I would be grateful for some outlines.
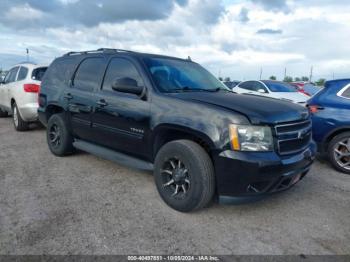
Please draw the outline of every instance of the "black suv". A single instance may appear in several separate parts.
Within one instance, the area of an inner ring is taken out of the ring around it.
[[[42,123],[47,126],[47,139],[49,147],[53,154],[60,156],[71,154],[77,148],[111,160],[123,163],[141,169],[154,170],[155,183],[163,200],[174,209],[185,212],[205,207],[216,195],[222,203],[238,199],[254,198],[290,188],[305,176],[313,161],[316,147],[311,138],[311,125],[308,110],[301,106],[279,100],[251,95],[241,95],[233,93],[212,75],[197,63],[187,60],[164,56],[111,49],[100,49],[95,51],[71,52],[53,61],[43,80],[39,97],[39,117]]]

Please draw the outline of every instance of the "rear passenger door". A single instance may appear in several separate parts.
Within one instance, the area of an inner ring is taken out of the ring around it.
[[[69,114],[71,124],[74,135],[84,140],[91,141],[93,136],[91,118],[94,105],[96,99],[94,97],[97,90],[100,89],[106,64],[104,57],[90,57],[84,59],[80,64],[77,69],[70,84],[70,88],[65,91],[64,98],[67,102],[67,107]]]
[[[17,67],[12,68],[8,73],[5,78],[5,82],[2,88],[1,89],[1,93],[2,99],[1,103],[5,109],[11,112],[11,97],[12,99],[11,90],[14,87],[17,76],[19,69],[18,65]]]
[[[110,61],[106,71],[102,88],[97,94],[95,102],[95,108],[92,119],[95,136],[94,138],[96,142],[102,145],[116,150],[134,155],[138,157],[143,157],[148,155],[146,143],[146,138],[149,133],[149,124],[150,104],[147,98],[143,99],[136,95],[118,92],[112,89],[112,84],[116,79],[126,77],[131,78],[137,81],[138,86],[144,86],[144,82],[141,73],[141,69],[129,59],[125,58],[114,57]]]

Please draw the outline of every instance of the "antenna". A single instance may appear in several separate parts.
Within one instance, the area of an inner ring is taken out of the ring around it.
[[[29,61],[29,50],[30,49],[26,48],[26,57],[28,63]]]
[[[310,73],[309,82],[312,82],[313,72],[313,66],[311,66]]]

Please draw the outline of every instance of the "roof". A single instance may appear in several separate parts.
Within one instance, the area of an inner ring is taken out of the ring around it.
[[[101,49],[86,51],[69,52],[62,56],[64,57],[71,56],[87,55],[92,54],[90,55],[96,54],[100,54],[111,55],[120,53],[127,54],[131,56],[140,57],[146,57],[174,59],[185,61],[191,61],[190,57],[187,58],[189,59],[184,59],[170,56],[155,54],[145,53],[132,51],[130,50],[119,49],[105,48],[99,48]]]

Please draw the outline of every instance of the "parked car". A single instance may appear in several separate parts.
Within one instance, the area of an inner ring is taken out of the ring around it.
[[[321,88],[311,83],[307,82],[292,82],[291,85],[293,85],[296,89],[297,91],[302,93],[310,97],[314,96],[317,93],[321,90]]]
[[[238,85],[241,81],[235,80],[233,81],[223,81],[223,82],[226,86],[232,90],[232,89]]]
[[[335,80],[326,82],[325,87],[312,98],[308,102],[308,106],[312,114],[313,128],[313,139],[317,142],[319,151],[327,155],[329,160],[336,169],[345,173],[350,174],[350,79],[344,79],[340,80]]]
[[[47,68],[47,66],[31,64],[32,63],[23,63],[17,65],[10,69],[0,86],[0,117],[5,117],[12,114],[14,126],[17,131],[24,131],[28,129],[30,123],[38,120],[38,115],[37,111],[38,107],[38,92],[39,94],[41,80]]]
[[[270,80],[266,80],[258,81],[252,80],[254,81],[246,81],[242,82],[236,86],[233,90],[237,93],[244,94],[250,94],[269,97],[288,101],[303,105],[306,105],[306,102],[309,98],[309,96],[297,92],[295,88],[288,83]]]
[[[161,197],[168,205],[177,210],[185,212],[205,207],[217,194],[221,202],[230,201],[235,197],[248,198],[262,197],[270,193],[285,190],[293,186],[307,174],[313,161],[316,146],[311,139],[311,124],[310,115],[307,109],[291,103],[263,97],[242,95],[233,93],[205,69],[195,62],[171,57],[118,50],[100,49],[96,51],[69,53],[54,60],[43,79],[39,99],[39,117],[42,123],[47,126],[47,143],[53,155],[62,156],[70,154],[77,148],[111,160],[142,169],[153,170],[157,188]]]

